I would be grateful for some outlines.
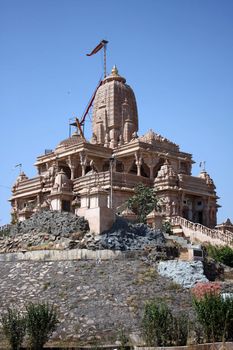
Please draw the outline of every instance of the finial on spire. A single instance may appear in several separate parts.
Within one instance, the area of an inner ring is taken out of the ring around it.
[[[117,65],[114,65],[111,72],[113,76],[114,75],[118,75],[118,70],[116,66]]]

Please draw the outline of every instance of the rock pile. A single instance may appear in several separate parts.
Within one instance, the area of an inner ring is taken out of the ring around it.
[[[165,246],[165,239],[163,233],[159,230],[150,229],[146,224],[131,224],[121,218],[118,218],[111,229],[97,236],[89,232],[88,222],[83,217],[79,217],[71,213],[51,211],[43,211],[35,214],[29,219],[12,226],[8,237],[0,236],[0,252],[12,252],[33,249],[65,249],[84,248],[93,250],[106,249],[126,251],[133,250],[141,250],[149,246],[150,247]]]
[[[31,216],[29,219],[18,223],[12,226],[10,233],[11,235],[32,233],[32,234],[44,232],[56,236],[61,236],[68,237],[71,233],[78,232],[85,232],[89,231],[89,226],[87,221],[83,217],[79,217],[69,212],[47,211],[40,211]]]
[[[168,261],[163,261],[159,262],[158,267],[158,273],[162,276],[171,278],[175,283],[179,284],[185,288],[192,288],[196,283],[201,282],[208,282],[208,280],[204,274],[203,267],[203,263],[200,261],[191,261],[193,262],[185,261],[170,260]]]
[[[45,249],[45,248],[54,249],[68,249],[73,239],[81,239],[89,230],[89,226],[87,221],[83,217],[79,217],[71,213],[65,212],[47,211],[43,211],[34,214],[29,219],[11,226],[7,236],[0,236],[0,252],[9,252],[27,250],[33,247]]]
[[[121,218],[117,217],[116,221],[110,230],[105,232],[101,235],[95,236],[90,233],[84,236],[84,237],[77,246],[79,248],[84,248],[96,250],[97,249],[106,249],[126,251],[133,250],[139,250],[143,249],[148,246],[153,247],[164,245],[165,239],[163,233],[159,230],[155,230],[151,228],[144,224],[132,224]]]

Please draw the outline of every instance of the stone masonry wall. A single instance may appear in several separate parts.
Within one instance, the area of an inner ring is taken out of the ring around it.
[[[73,342],[72,344],[78,345],[94,343],[115,344],[120,327],[124,327],[128,335],[140,334],[140,329],[143,307],[146,301],[156,298],[166,301],[177,310],[190,308],[191,304],[190,292],[175,285],[170,281],[158,275],[155,269],[138,258],[130,259],[122,259],[98,262],[98,260],[76,261],[52,261],[44,262],[32,261],[0,262],[0,313],[6,310],[7,306],[16,306],[22,309],[30,301],[49,301],[57,306],[59,314],[60,324],[53,336],[53,341],[64,342]],[[0,339],[4,339],[1,334]]]

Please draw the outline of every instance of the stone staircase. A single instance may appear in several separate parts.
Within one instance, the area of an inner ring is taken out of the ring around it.
[[[215,229],[211,229],[205,226],[198,223],[194,223],[182,217],[177,216],[170,219],[170,221],[172,226],[173,234],[186,239],[193,243],[209,243],[217,245],[228,245],[233,247],[233,233],[229,231],[222,232],[222,231]]]
[[[189,237],[186,237],[183,232],[181,225],[175,224],[173,228],[173,233],[172,235],[166,234],[164,235],[167,241],[172,241],[173,243],[177,243],[179,246],[179,260],[187,261],[190,260],[189,249],[195,249],[195,248],[199,250],[199,246],[195,245],[192,243],[190,241]]]
[[[188,240],[189,239],[184,237],[178,236],[174,233],[174,235],[164,234],[164,235],[167,241],[168,240],[178,243],[182,248],[189,248],[191,245],[190,241]]]
[[[184,237],[184,233],[182,227],[179,223],[176,223],[172,225],[172,229],[173,233],[175,236]]]

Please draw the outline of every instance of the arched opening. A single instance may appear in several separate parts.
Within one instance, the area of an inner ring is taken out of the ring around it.
[[[129,173],[132,174],[137,175],[137,167],[135,163],[135,160],[131,167]]]
[[[150,170],[148,166],[144,163],[143,163],[141,167],[141,176],[143,176],[149,178],[150,176]]]
[[[74,173],[74,178],[78,178],[82,176],[82,170],[80,165],[79,165],[75,168]]]

